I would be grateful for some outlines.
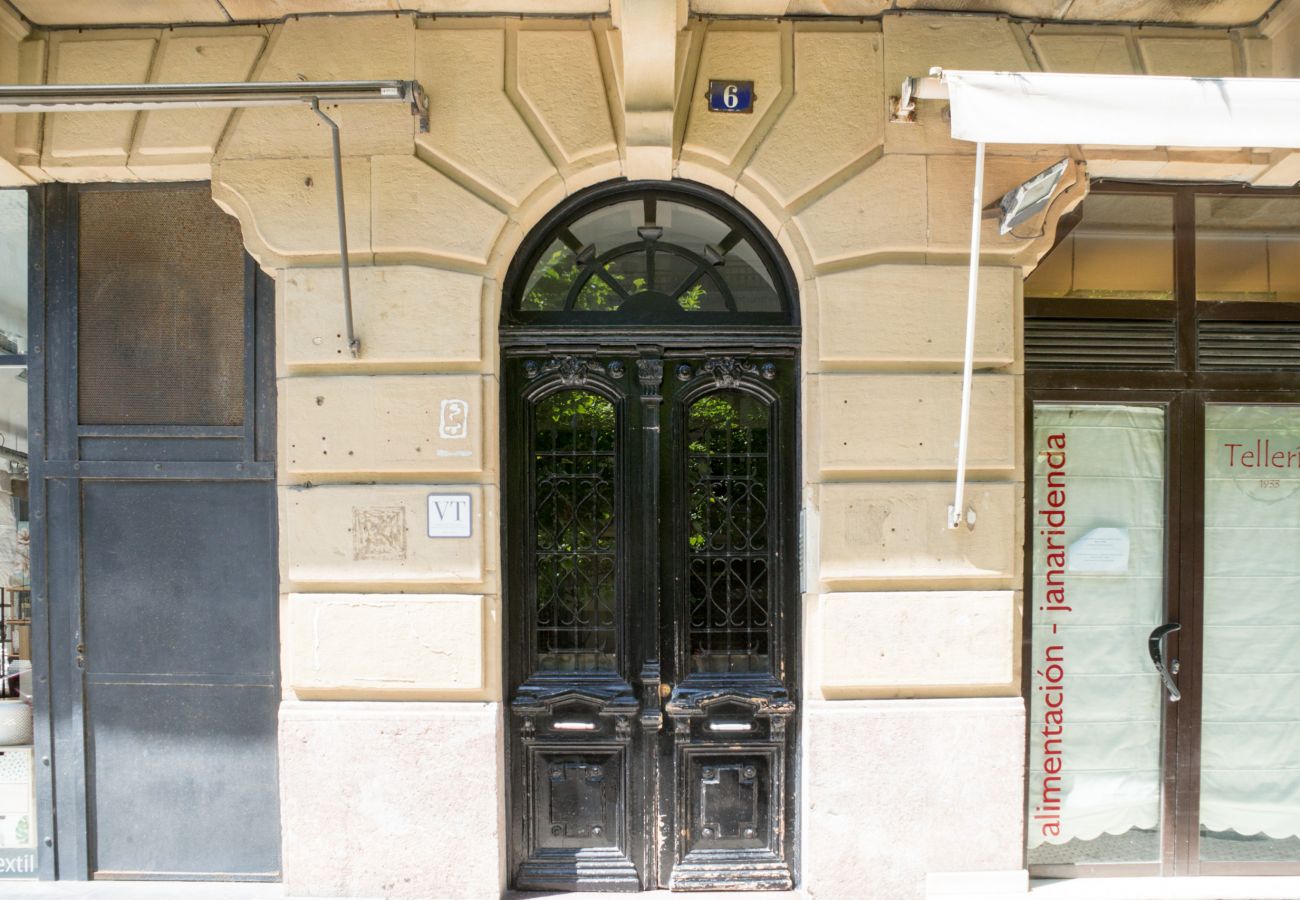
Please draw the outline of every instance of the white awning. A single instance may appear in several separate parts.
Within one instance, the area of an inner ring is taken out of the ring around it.
[[[1052,145],[1099,145],[1143,147],[1300,149],[1300,79],[1179,77],[933,70],[930,78],[906,80],[900,94],[895,120],[909,121],[916,110],[912,99],[948,98],[951,115],[951,136],[976,143],[969,265],[966,331],[954,499],[947,518],[949,528],[974,524],[974,510],[966,508],[965,494],[983,197],[985,143]]]
[[[1212,78],[941,70],[936,73],[947,90],[951,111],[951,133],[954,138],[975,142],[996,143],[1190,147],[1203,148],[1300,148],[1300,79],[1264,78]]]

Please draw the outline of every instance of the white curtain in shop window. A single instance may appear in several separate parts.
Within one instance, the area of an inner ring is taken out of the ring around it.
[[[1204,638],[1201,787],[1201,822],[1206,829],[1280,838],[1300,836],[1300,407],[1209,405],[1206,411]]]
[[[1161,686],[1147,654],[1147,637],[1163,621],[1165,506],[1165,414],[1158,407],[1038,405],[1034,412],[1033,633],[1030,716],[1029,847],[1158,827],[1160,811]],[[1049,596],[1049,578],[1054,570],[1052,544],[1074,547],[1098,529],[1113,529],[1129,541],[1123,571],[1091,572],[1072,570],[1068,561],[1062,577],[1065,595]],[[1045,765],[1054,726],[1047,721],[1048,657],[1060,657],[1063,725],[1059,737],[1059,783]],[[1060,506],[1064,527],[1055,530],[1047,513]],[[1059,786],[1059,811],[1052,808],[1055,786]],[[1057,834],[1048,826],[1056,813]],[[1065,445],[1054,457],[1052,446]]]
[[[1162,688],[1147,653],[1147,636],[1163,619],[1165,516],[1165,418],[1156,407],[1039,405],[1034,416],[1033,630],[1030,765],[1028,808],[1030,847],[1160,826]],[[1204,637],[1200,822],[1208,830],[1282,838],[1300,836],[1300,407],[1210,405],[1206,411]],[[1045,741],[1045,661],[1052,646],[1063,670],[1058,833],[1044,832]],[[1063,596],[1049,596],[1050,539],[1073,550],[1103,527],[1128,536],[1128,553],[1122,571],[1103,572],[1067,551]],[[1059,435],[1065,444],[1064,483],[1064,535],[1051,536],[1041,511],[1048,508],[1049,438]]]

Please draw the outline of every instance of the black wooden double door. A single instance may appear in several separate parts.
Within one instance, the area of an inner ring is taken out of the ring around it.
[[[783,889],[793,885],[792,788],[796,725],[797,509],[795,449],[797,361],[793,351],[753,347],[687,348],[643,347],[577,352],[511,347],[505,359],[506,534],[508,633],[508,744],[512,817],[511,875],[515,888],[564,890]]]

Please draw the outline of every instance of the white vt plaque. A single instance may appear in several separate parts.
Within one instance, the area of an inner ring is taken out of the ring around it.
[[[432,538],[467,538],[471,536],[471,515],[472,511],[471,496],[465,493],[457,494],[429,494],[428,499],[428,536]]]

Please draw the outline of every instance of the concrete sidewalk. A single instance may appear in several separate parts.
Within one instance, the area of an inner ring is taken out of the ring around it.
[[[232,883],[113,881],[82,881],[42,882],[11,880],[0,880],[0,899],[5,900],[294,900],[286,895],[280,883]],[[375,898],[348,898],[348,900],[375,900]]]

